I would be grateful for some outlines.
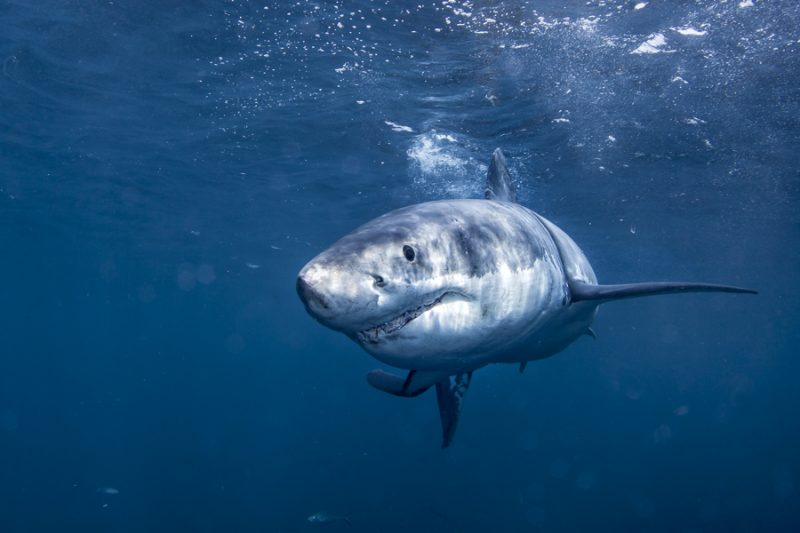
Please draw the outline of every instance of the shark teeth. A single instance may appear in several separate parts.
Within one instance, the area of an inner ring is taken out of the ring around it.
[[[356,335],[359,341],[363,343],[370,343],[374,344],[379,341],[381,334],[385,336],[395,332],[401,329],[409,323],[437,305],[443,300],[447,293],[440,296],[431,302],[420,306],[412,310],[407,311],[400,315],[386,322],[358,333]]]

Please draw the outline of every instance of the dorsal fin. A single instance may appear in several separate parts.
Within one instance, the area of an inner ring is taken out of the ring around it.
[[[488,172],[485,193],[485,199],[512,202],[516,202],[516,195],[514,186],[509,172],[507,166],[505,157],[501,149],[497,148],[493,153]]]

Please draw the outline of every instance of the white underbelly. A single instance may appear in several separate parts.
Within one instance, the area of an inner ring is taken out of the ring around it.
[[[556,354],[561,351],[578,338],[587,333],[597,314],[597,304],[589,302],[568,305],[556,311],[541,323],[539,327],[513,347],[505,352],[496,354],[491,362],[500,363],[516,363],[546,358]]]

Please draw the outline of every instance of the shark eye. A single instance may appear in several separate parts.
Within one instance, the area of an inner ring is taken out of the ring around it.
[[[403,254],[406,259],[410,262],[413,262],[415,258],[415,249],[408,245],[404,245],[403,248]]]

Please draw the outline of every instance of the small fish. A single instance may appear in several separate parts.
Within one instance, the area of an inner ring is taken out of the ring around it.
[[[320,524],[324,524],[340,522],[344,522],[348,525],[352,525],[349,517],[333,515],[325,512],[319,512],[311,515],[307,517],[307,521],[311,523]]]
[[[108,495],[118,495],[120,491],[118,489],[111,487],[101,487],[97,489],[97,493]]]

